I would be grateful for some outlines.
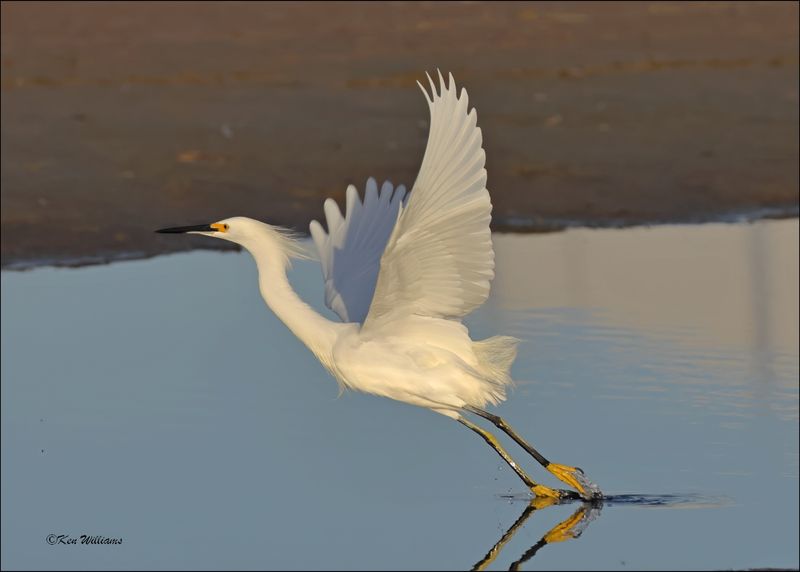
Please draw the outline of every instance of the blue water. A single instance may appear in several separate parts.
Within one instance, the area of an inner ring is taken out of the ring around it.
[[[20,569],[224,568],[357,569],[467,569],[482,561],[492,569],[507,569],[519,560],[521,569],[672,569],[798,567],[798,220],[611,230],[576,230],[546,235],[496,235],[497,275],[489,302],[467,320],[476,339],[505,332],[524,339],[513,372],[518,387],[496,411],[553,461],[581,466],[609,497],[600,507],[573,503],[530,510],[523,484],[481,440],[457,423],[428,411],[366,395],[338,392],[336,383],[261,302],[250,255],[200,252],[76,269],[45,269],[2,273],[2,567]],[[322,285],[317,264],[301,261],[289,276],[304,299],[322,308]],[[48,535],[85,535],[123,539],[116,545],[47,544]],[[542,544],[540,539],[577,513],[576,538]],[[558,483],[506,439],[509,451],[538,479],[555,487]],[[497,551],[490,552],[521,516],[525,517]]]

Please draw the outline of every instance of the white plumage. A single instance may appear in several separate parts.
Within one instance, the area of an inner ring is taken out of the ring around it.
[[[431,95],[423,88],[431,113],[429,138],[419,175],[407,200],[402,185],[394,193],[392,183],[385,181],[379,193],[374,179],[368,179],[363,205],[353,185],[347,188],[345,217],[331,198],[324,203],[328,232],[315,220],[309,228],[318,251],[325,282],[326,304],[346,322],[362,323],[354,341],[338,343],[334,373],[344,386],[426,406],[454,417],[463,405],[481,406],[503,400],[509,379],[508,371],[515,355],[516,339],[502,336],[474,344],[459,320],[487,299],[495,263],[490,231],[491,203],[486,184],[485,156],[475,110],[468,111],[468,96],[463,88],[459,97],[452,74],[447,85],[440,73],[439,91],[429,76]],[[402,373],[403,379],[388,381],[386,371],[378,375],[364,363],[377,360]],[[374,340],[391,340],[381,346]]]
[[[329,233],[315,220],[309,228],[319,253],[326,285],[326,303],[345,321],[366,322],[366,328],[411,314],[443,318],[460,318],[482,304],[488,296],[494,265],[490,228],[491,204],[486,184],[485,156],[475,110],[468,112],[468,96],[463,88],[459,97],[451,74],[448,87],[440,74],[440,94],[429,76],[432,96],[421,86],[429,104],[431,118],[429,138],[421,168],[409,199],[404,203],[405,188],[400,186],[392,196],[392,183],[385,181],[379,196],[374,178],[368,181],[363,206],[354,186],[348,187],[346,217],[342,216],[333,199],[326,200],[325,211]]]
[[[310,231],[319,254],[325,285],[326,305],[338,314],[342,321],[363,323],[372,301],[379,270],[381,256],[397,219],[400,206],[406,194],[405,187],[401,185],[395,190],[390,182],[384,182],[379,195],[375,179],[368,179],[364,202],[360,201],[356,188],[351,184],[346,190],[346,217],[342,216],[334,199],[327,199],[324,206],[329,233],[325,232],[321,224],[315,220],[310,225]]]

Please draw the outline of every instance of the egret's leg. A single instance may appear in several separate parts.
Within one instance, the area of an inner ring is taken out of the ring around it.
[[[491,433],[470,422],[463,418],[458,418],[458,421],[481,436],[503,459],[516,473],[520,477],[536,496],[543,496],[558,499],[568,495],[569,491],[561,491],[538,484],[529,477],[524,471],[510,456]]]
[[[588,479],[580,468],[552,463],[548,460],[514,431],[514,429],[501,418],[476,407],[466,406],[465,409],[491,422],[497,427],[503,431],[538,461],[545,468],[560,480],[575,488],[583,497],[589,499],[601,497],[602,494],[598,486]]]

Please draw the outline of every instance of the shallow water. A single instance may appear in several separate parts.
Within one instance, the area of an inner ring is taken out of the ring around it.
[[[530,509],[523,485],[484,443],[457,423],[428,411],[352,392],[337,398],[337,385],[262,303],[249,255],[200,252],[80,269],[51,269],[2,273],[2,568],[24,569],[186,568],[465,569],[473,566],[565,569],[798,567],[798,220],[731,225],[669,226],[620,230],[575,230],[549,235],[495,235],[498,271],[489,302],[467,320],[476,339],[506,332],[524,339],[513,371],[518,387],[497,411],[553,461],[581,466],[609,497],[601,507],[576,503]],[[293,283],[307,301],[320,308],[323,289],[316,264],[302,261],[291,273]],[[49,534],[94,535],[123,539],[120,545],[48,545]],[[557,483],[509,443],[509,450],[546,484]],[[564,521],[578,539],[547,532]]]

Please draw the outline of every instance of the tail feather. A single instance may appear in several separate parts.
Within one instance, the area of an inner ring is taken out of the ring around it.
[[[509,336],[495,336],[484,340],[473,342],[473,350],[478,361],[478,367],[483,376],[492,386],[490,401],[496,404],[505,399],[505,388],[509,385],[514,385],[510,375],[510,369],[516,357],[519,339]]]

